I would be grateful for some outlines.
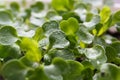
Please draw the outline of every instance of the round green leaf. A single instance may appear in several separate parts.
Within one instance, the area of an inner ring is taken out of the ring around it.
[[[95,67],[97,67],[97,66],[102,64],[106,62],[107,60],[107,58],[105,54],[105,50],[102,46],[98,45],[96,45],[92,48],[87,48],[85,53],[86,57],[90,60]]]
[[[64,33],[60,31],[56,31],[54,32],[49,36],[49,40],[50,44],[49,46],[52,46],[54,48],[63,48],[68,46],[69,44],[69,42],[65,37]]]
[[[15,28],[14,28],[10,26],[2,26],[4,27],[0,28],[0,44],[3,45],[10,45],[14,43],[18,40],[17,36],[17,32],[16,32]]]
[[[7,25],[13,23],[13,18],[10,12],[6,11],[0,11],[0,25]]]
[[[42,57],[41,52],[39,48],[39,46],[37,42],[38,41],[34,41],[36,40],[29,38],[26,37],[22,38],[20,45],[21,48],[25,51],[26,51],[25,57],[29,60],[33,62],[39,62],[40,61]]]
[[[38,68],[37,68],[34,70],[32,70],[28,71],[28,72],[27,76],[28,80],[50,80],[45,73],[45,72],[42,66]]]
[[[111,57],[115,59],[111,59],[115,61],[112,62],[119,64],[120,64],[120,42],[119,41],[115,41],[117,42],[113,42],[113,43],[109,45],[113,48],[114,53],[112,53]]]
[[[18,3],[16,2],[12,2],[11,1],[10,6],[14,13],[14,11],[18,11],[16,12],[20,11],[20,7]]]
[[[52,21],[44,23],[42,27],[44,32],[45,32],[45,35],[48,36],[53,32],[59,29],[59,24],[55,21]]]
[[[90,68],[86,68],[82,71],[81,75],[82,73],[83,80],[93,80],[92,75],[93,77],[93,72]]]
[[[17,44],[13,44],[11,45],[0,45],[0,58],[16,58],[20,57],[21,53],[20,52],[20,48]]]
[[[117,11],[113,16],[113,22],[116,23],[120,22],[120,11]]]
[[[66,11],[70,9],[73,9],[74,1],[75,0],[63,0],[65,1],[59,0],[52,0],[52,6],[55,10],[60,11]]]
[[[6,80],[17,80],[15,79],[20,80],[25,80],[25,77],[27,73],[27,69],[26,68],[20,61],[16,60],[11,60],[7,62],[3,65],[3,66],[1,70],[3,70],[1,72],[3,76],[5,79]]]
[[[84,22],[83,25],[85,25],[88,29],[92,30],[90,29],[94,29],[95,25],[97,25],[100,21],[100,16],[96,15],[94,15],[91,21],[87,22]]]
[[[31,5],[31,10],[34,12],[39,12],[43,10],[44,8],[44,4],[41,2],[39,1],[35,3],[36,4]]]
[[[66,35],[75,35],[75,34],[77,31],[79,27],[79,23],[78,22],[75,18],[72,17],[67,20],[65,20],[61,21],[60,26],[61,30],[65,32]]]
[[[49,65],[50,66],[45,66],[45,72],[50,79],[51,80],[79,80],[83,77],[81,77],[81,72],[82,72],[84,68],[82,64],[78,62],[70,60],[68,61],[64,61],[64,60],[60,58],[56,58],[53,60],[53,64]]]
[[[73,52],[67,49],[58,50],[56,49],[51,49],[45,56],[44,54],[44,58],[45,64],[47,64],[51,63],[52,59],[56,58],[54,57],[59,57],[64,59],[65,60],[75,60],[75,56]]]
[[[91,33],[87,32],[89,31],[87,30],[83,27],[81,26],[77,32],[78,33],[76,33],[78,38],[78,42],[82,41],[83,42],[87,44],[93,43],[92,42],[94,38],[94,37]]]
[[[117,53],[118,54],[120,54],[120,41],[115,41],[117,42],[113,42],[111,45],[115,50]]]
[[[74,17],[75,18],[80,22],[81,22],[80,18],[76,13],[72,12],[66,12],[68,13],[64,13],[62,16],[64,20],[66,20],[70,18],[70,17]]]
[[[108,60],[110,62],[114,62],[115,58],[117,57],[117,53],[116,49],[113,49],[115,48],[111,46],[107,46],[105,50],[106,50],[107,61]]]

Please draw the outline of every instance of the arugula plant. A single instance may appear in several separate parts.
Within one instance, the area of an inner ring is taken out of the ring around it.
[[[0,6],[0,80],[120,80],[120,40],[107,33],[110,27],[115,26],[119,33],[120,30],[120,11],[112,12],[109,6],[105,6],[100,9],[93,7],[92,4],[85,1],[79,0],[52,0],[52,3],[45,3],[38,1],[33,3],[28,7],[24,7],[28,5],[23,1],[24,4],[20,5],[20,4],[16,2],[12,2],[9,4]]]

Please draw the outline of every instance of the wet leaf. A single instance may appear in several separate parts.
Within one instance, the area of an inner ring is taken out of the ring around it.
[[[18,40],[17,33],[15,29],[16,28],[14,28],[10,26],[2,26],[4,27],[0,28],[0,44],[3,45],[11,45],[17,41]]]

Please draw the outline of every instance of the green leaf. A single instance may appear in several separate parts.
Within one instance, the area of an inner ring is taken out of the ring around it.
[[[20,49],[20,48],[17,44],[14,44],[10,45],[0,45],[0,58],[17,58],[21,56]]]
[[[103,34],[105,32],[111,27],[112,23],[112,17],[111,15],[105,24],[102,25],[104,26],[100,26],[102,27],[98,30],[98,32],[97,36],[99,36]]]
[[[120,32],[120,24],[119,22],[116,26],[118,32]]]
[[[89,68],[87,68],[83,70],[82,73],[83,80],[93,80],[92,75],[93,77],[93,71]]]
[[[33,79],[38,80],[80,80],[82,79],[81,75],[81,71],[82,72],[84,68],[82,64],[78,62],[70,60],[68,61],[66,61],[60,58],[54,58],[51,65],[43,66],[45,67],[41,66],[38,68],[37,68],[33,71],[28,72],[29,74],[28,76],[29,80],[35,80]]]
[[[61,30],[65,32],[66,35],[74,35],[77,31],[79,27],[78,21],[74,18],[70,17],[72,18],[67,19],[69,20],[64,20],[60,22],[60,26]]]
[[[25,76],[26,76],[28,70],[27,69],[21,62],[15,59],[16,60],[11,60],[5,63],[2,68],[1,71],[2,69],[1,73],[5,79],[6,80],[17,80],[15,79],[20,80],[25,80]]]
[[[59,57],[64,59],[65,60],[75,60],[75,56],[73,52],[67,49],[58,50],[56,49],[51,49],[48,53],[44,55],[44,60],[45,64],[50,64],[52,60],[56,57]]]
[[[16,2],[11,2],[10,4],[10,8],[11,8],[13,12],[17,12],[15,11],[19,12],[20,11],[20,7],[18,3]]]
[[[92,19],[93,20],[91,20],[88,22],[84,22],[83,25],[90,30],[94,29],[95,28],[95,24],[96,26],[100,21],[100,16],[98,15],[94,15]]]
[[[91,48],[87,48],[85,53],[86,57],[90,60],[92,64],[96,67],[106,62],[107,61],[107,57],[106,57],[104,48],[102,46],[98,45],[93,45],[95,46]]]
[[[58,50],[54,53],[55,57],[60,57],[64,59],[65,60],[75,60],[75,56],[73,52],[69,50],[65,49],[61,50]]]
[[[37,13],[43,10],[44,8],[44,4],[41,2],[39,1],[35,3],[36,4],[31,5],[31,9],[32,11]]]
[[[58,15],[59,14],[55,11],[48,11],[46,15],[46,18],[49,20],[54,20],[58,21],[62,20],[62,16]]]
[[[112,20],[111,11],[109,7],[106,6],[104,7],[103,8],[100,12],[100,20],[101,18],[100,22],[101,24],[98,26],[100,27],[96,26],[99,28],[95,28],[97,29],[97,36],[100,36],[101,35],[109,29],[110,26],[111,28]],[[105,16],[105,14],[106,14],[106,15]]]
[[[117,42],[113,42],[113,43],[109,45],[113,48],[114,54],[113,52],[111,56],[113,56],[111,57],[115,59],[111,59],[114,61],[111,61],[117,64],[120,64],[120,42],[119,41],[115,41]]]
[[[38,29],[37,27],[34,37],[33,35],[33,39],[35,39],[37,41],[42,40],[40,39],[44,38],[44,33],[42,28],[40,26]]]
[[[50,80],[46,75],[44,69],[42,65],[41,67],[37,68],[34,70],[30,70],[27,75],[28,80]]]
[[[106,54],[108,62],[114,62],[117,55],[117,52],[115,48],[111,46],[107,46],[105,50],[106,50]]]
[[[86,4],[81,2],[80,4],[79,1],[77,5],[76,3],[75,10],[75,14],[76,12],[78,16],[79,14],[80,19],[83,21],[85,21],[87,17],[86,18],[87,14],[86,16],[87,12],[87,9],[88,5],[86,5]]]
[[[78,42],[82,41],[83,42],[87,44],[93,43],[92,42],[94,38],[94,37],[91,33],[87,32],[89,31],[85,29],[84,26],[81,25],[81,26],[76,34],[78,38]]]
[[[24,50],[22,51],[26,51],[26,54],[25,55],[28,60],[35,62],[39,62],[40,61],[42,57],[41,52],[39,48],[39,46],[37,42],[37,41],[34,40],[30,38],[25,37],[23,38],[22,39],[22,40],[20,44],[20,47]]]
[[[73,60],[67,62],[69,66],[70,66],[68,71],[71,71],[69,72],[63,76],[65,76],[65,78],[63,79],[68,80],[80,80],[81,78],[81,72],[83,71],[84,67],[82,64],[76,61],[71,61]],[[72,75],[72,76],[71,77],[71,75]]]
[[[51,43],[48,45],[54,48],[64,48],[68,46],[69,44],[69,42],[66,38],[64,33],[60,31],[54,31],[49,37],[49,42]]]
[[[45,74],[46,74],[49,79],[50,80],[63,80],[62,72],[65,73],[66,73],[66,71],[65,67],[68,67],[67,63],[62,59],[57,58],[56,60],[56,58],[54,59],[52,64],[44,67]],[[61,72],[61,70],[62,70],[62,71]]]
[[[0,28],[0,44],[3,45],[10,45],[14,43],[18,40],[17,36],[17,32],[16,32],[15,28],[14,28],[10,26],[2,26],[4,27]]]
[[[92,13],[88,12],[86,15],[86,22],[88,22],[92,19],[94,15]]]
[[[52,6],[55,10],[60,11],[66,11],[72,9],[73,9],[74,0],[63,0],[65,1],[59,0],[52,0]]]
[[[100,72],[95,74],[93,78],[93,80],[119,80],[120,78],[119,74],[120,76],[120,68],[117,66],[113,64],[109,63],[106,63],[102,65],[100,69]]]
[[[110,8],[108,6],[104,6],[102,10],[100,12],[101,23],[103,23],[103,24],[107,22],[111,14]]]
[[[118,23],[120,23],[120,11],[118,11],[114,13],[113,18],[113,24]]]
[[[91,62],[87,61],[82,61],[82,63],[84,66],[84,68],[94,70],[94,67]]]
[[[31,16],[31,9],[26,9],[24,12],[24,14],[22,16],[25,22],[26,20],[27,22],[27,18],[28,20]]]
[[[74,12],[66,12],[68,13],[64,13],[62,16],[64,20],[66,20],[70,18],[70,17],[74,17],[75,18],[80,22],[83,22],[79,19],[81,18]]]
[[[107,45],[107,44],[103,38],[99,37],[94,37],[93,45],[94,45],[98,44],[103,46],[106,47]]]
[[[55,16],[58,15],[56,11],[52,10],[53,11],[48,11],[46,15],[46,18],[50,19],[50,18]]]
[[[11,13],[7,11],[1,10],[0,11],[0,25],[7,25],[13,23],[13,17]]]
[[[45,35],[48,36],[53,32],[59,29],[59,24],[55,21],[52,21],[44,23],[42,27],[44,32],[45,32]]]
[[[48,66],[45,66],[45,72],[50,79],[51,80],[80,80],[81,78],[81,73],[84,68],[82,64],[78,62],[70,60],[68,61],[64,61],[64,60],[59,58],[55,58],[53,61],[53,64]]]
[[[115,41],[117,42],[113,42],[111,45],[115,50],[119,56],[120,50],[120,41]]]

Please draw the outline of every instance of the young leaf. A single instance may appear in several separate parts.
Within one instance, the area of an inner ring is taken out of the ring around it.
[[[112,17],[111,15],[105,24],[102,25],[104,26],[100,26],[102,27],[98,30],[98,32],[97,36],[99,36],[103,34],[105,32],[111,27],[112,23]]]
[[[107,61],[108,60],[110,62],[114,62],[116,57],[117,57],[117,52],[115,48],[111,46],[107,46],[105,50],[106,50]]]
[[[0,10],[0,25],[7,25],[13,23],[13,17],[11,13],[7,11],[2,10],[4,11]]]
[[[28,73],[31,74],[27,77],[31,80],[33,80],[33,79],[37,80],[41,79],[39,80],[81,80],[82,79],[81,72],[82,72],[84,68],[82,64],[78,62],[70,60],[68,61],[66,61],[60,58],[54,58],[52,64],[51,65],[43,66],[45,67],[41,66],[40,68],[35,69],[35,71],[32,71]]]
[[[19,12],[20,11],[20,7],[18,3],[16,2],[11,2],[10,4],[10,8],[14,11],[12,12]]]
[[[93,77],[93,71],[89,68],[85,68],[82,72],[82,76],[83,80],[93,80],[92,75]]]
[[[5,58],[3,59],[8,58],[17,58],[21,56],[20,49],[20,48],[17,44],[13,44],[11,45],[0,45],[0,58]]]
[[[60,26],[61,30],[65,32],[66,35],[75,35],[75,34],[77,31],[79,27],[79,25],[78,21],[74,18],[70,17],[72,18],[70,18],[67,20],[65,20],[61,21]]]
[[[47,19],[52,21],[53,20],[59,21],[62,20],[62,16],[58,15],[59,14],[55,11],[48,11],[46,15],[46,17]]]
[[[50,80],[45,73],[43,66],[39,67],[34,70],[32,70],[28,71],[27,78],[30,80]]]
[[[26,76],[28,70],[27,69],[20,61],[15,59],[16,60],[11,60],[7,62],[3,65],[1,73],[2,73],[3,77],[7,80],[17,80],[15,79],[20,80],[25,80],[25,76]]]
[[[45,32],[45,34],[47,37],[53,32],[59,29],[59,24],[55,21],[52,21],[44,23],[42,27],[44,32]]]
[[[35,62],[39,62],[40,61],[42,57],[41,52],[39,49],[39,45],[38,45],[37,41],[34,40],[26,37],[24,38],[23,38],[20,44],[20,46],[25,52],[26,50],[26,54],[25,55],[28,60]]]
[[[103,47],[99,45],[96,45],[92,48],[87,48],[85,54],[86,56],[91,62],[95,67],[104,63],[107,61],[107,57],[106,57],[104,48]]]
[[[63,0],[65,1],[59,0],[52,0],[52,6],[55,10],[60,11],[66,11],[72,9],[73,9],[73,7],[74,1],[72,0]]]
[[[100,18],[101,18],[100,22],[104,24],[105,23],[107,22],[111,14],[110,8],[108,6],[104,6],[102,10],[100,12]]]
[[[60,31],[57,31],[53,32],[49,37],[49,39],[50,45],[48,45],[54,48],[64,48],[68,46],[69,44],[69,42],[66,38],[64,33]]]
[[[33,39],[35,39],[37,41],[41,40],[44,36],[44,33],[42,28],[40,26],[38,29],[37,27],[34,37],[33,35]]]
[[[120,11],[117,11],[113,16],[113,24],[118,23],[120,23]]]
[[[81,18],[74,12],[66,12],[68,13],[64,13],[62,16],[64,20],[66,20],[70,18],[70,17],[74,17],[75,18],[80,22],[83,22],[79,19]]]
[[[100,17],[101,19],[100,23],[102,23],[102,26],[101,24],[98,30],[97,29],[98,33],[97,36],[103,35],[102,34],[106,31],[107,31],[109,27],[111,27],[112,22],[112,18],[110,8],[106,6],[104,7],[103,8],[100,13]],[[106,15],[105,16],[105,14],[106,14]]]
[[[115,57],[113,62],[117,64],[120,64],[120,42],[119,41],[115,41],[117,42],[114,42],[110,45],[113,49],[115,51],[114,56],[111,57]]]
[[[36,4],[31,5],[31,9],[33,12],[37,12],[37,13],[43,10],[44,8],[44,4],[41,2],[39,1],[35,3]]]
[[[84,27],[86,27],[90,30],[94,29],[95,25],[97,25],[100,21],[100,16],[96,15],[94,15],[91,21],[87,22],[85,22],[82,24],[86,26]]]
[[[14,28],[10,26],[2,26],[4,27],[0,28],[0,44],[3,45],[10,45],[14,43],[18,40],[17,36],[17,32],[16,32],[15,28]]]
[[[79,43],[81,41],[87,44],[93,43],[92,42],[94,38],[94,36],[88,32],[89,31],[85,29],[83,25],[83,27],[81,26],[76,34],[77,34],[78,39]]]
[[[84,68],[82,64],[75,61],[70,60],[68,61],[64,61],[63,59],[59,58],[55,58],[52,63],[51,65],[47,66],[45,66],[45,72],[50,79],[51,80],[57,80],[55,79],[60,80],[79,80],[83,77],[81,77],[81,73]]]
[[[65,60],[75,60],[75,56],[73,52],[67,49],[58,50],[56,49],[51,49],[45,56],[44,54],[44,58],[45,64],[47,64],[51,63],[52,59],[56,58],[54,57],[59,57],[64,59]]]
[[[114,42],[111,44],[111,45],[119,55],[120,51],[120,42],[118,41]]]

